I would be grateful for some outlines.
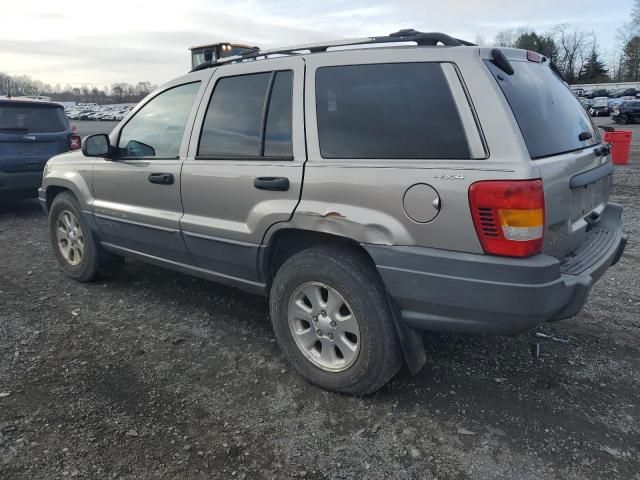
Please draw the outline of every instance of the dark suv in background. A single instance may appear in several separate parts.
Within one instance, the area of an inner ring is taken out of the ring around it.
[[[621,124],[634,123],[640,119],[640,100],[636,101],[627,101],[615,106],[612,111],[612,118],[616,123]]]
[[[48,159],[57,154],[80,149],[81,139],[72,129],[61,105],[56,103],[26,99],[0,99],[0,197],[37,197],[37,190],[41,183],[43,169]]]

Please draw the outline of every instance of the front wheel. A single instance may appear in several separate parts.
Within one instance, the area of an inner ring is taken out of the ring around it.
[[[619,115],[613,119],[615,120],[614,121],[619,124],[622,125],[628,123],[628,117],[627,119],[626,115]]]
[[[363,252],[338,246],[323,245],[300,252],[285,262],[274,279],[270,299],[271,320],[276,338],[287,359],[305,379],[326,389],[356,395],[365,395],[376,391],[388,382],[402,366],[402,354],[384,287],[375,268]]]
[[[49,214],[49,228],[51,244],[58,262],[67,276],[82,282],[87,282],[95,279],[100,274],[112,274],[123,264],[123,259],[107,252],[98,244],[89,226],[81,214],[81,210],[75,197],[69,192],[63,192],[56,196],[52,203]]]

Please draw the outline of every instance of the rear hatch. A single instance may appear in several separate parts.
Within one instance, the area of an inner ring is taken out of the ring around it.
[[[513,69],[511,75],[500,68],[490,54],[485,63],[498,83],[510,106],[521,131],[531,159],[539,170],[543,182],[545,197],[545,224],[544,253],[559,258],[563,258],[582,244],[587,237],[587,232],[597,221],[607,204],[611,188],[613,168],[610,159],[598,145],[603,143],[599,132],[573,92],[551,69],[547,60],[531,52],[504,49],[504,53]]]
[[[54,104],[15,100],[17,101],[0,101],[0,172],[12,172],[41,171],[49,158],[55,155],[69,150],[69,124],[62,107]]]

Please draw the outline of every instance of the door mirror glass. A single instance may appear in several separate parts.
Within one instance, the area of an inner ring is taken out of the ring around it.
[[[109,156],[111,149],[108,135],[104,134],[97,134],[86,137],[82,142],[82,151],[85,156],[92,157],[105,157]]]
[[[130,140],[126,145],[124,149],[125,156],[130,157],[152,157],[156,156],[155,149],[151,146],[141,142],[134,140]]]

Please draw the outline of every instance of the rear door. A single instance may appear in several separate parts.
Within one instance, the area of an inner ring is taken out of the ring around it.
[[[265,232],[272,224],[290,219],[300,197],[305,152],[303,109],[304,61],[299,58],[282,58],[273,60],[221,66],[216,70],[200,110],[196,118],[188,155],[182,168],[182,197],[184,216],[180,222],[185,242],[196,266],[215,273],[228,280],[259,284],[257,272],[257,258]]]
[[[69,150],[69,125],[62,106],[31,101],[0,101],[0,171],[9,173],[20,172],[41,172],[48,159],[57,154]]]
[[[609,157],[599,155],[596,146],[601,143],[601,135],[569,87],[551,70],[546,62],[530,61],[526,52],[511,50],[507,54],[514,71],[511,75],[502,70],[489,58],[485,58],[485,63],[498,83],[510,106],[521,131],[530,156],[540,172],[544,185],[546,209],[545,253],[561,258],[584,241],[588,226],[587,217],[601,213],[605,208],[611,190],[612,170]],[[578,176],[592,170],[592,175]]]
[[[189,264],[189,258],[180,234],[179,219],[182,215],[182,206],[180,198],[180,172],[189,139],[190,128],[203,88],[211,72],[201,72],[173,82],[146,101],[124,125],[112,133],[111,142],[117,148],[113,158],[96,159],[93,174],[94,201],[92,206],[95,219],[101,234],[101,240],[113,247],[157,259]]]

